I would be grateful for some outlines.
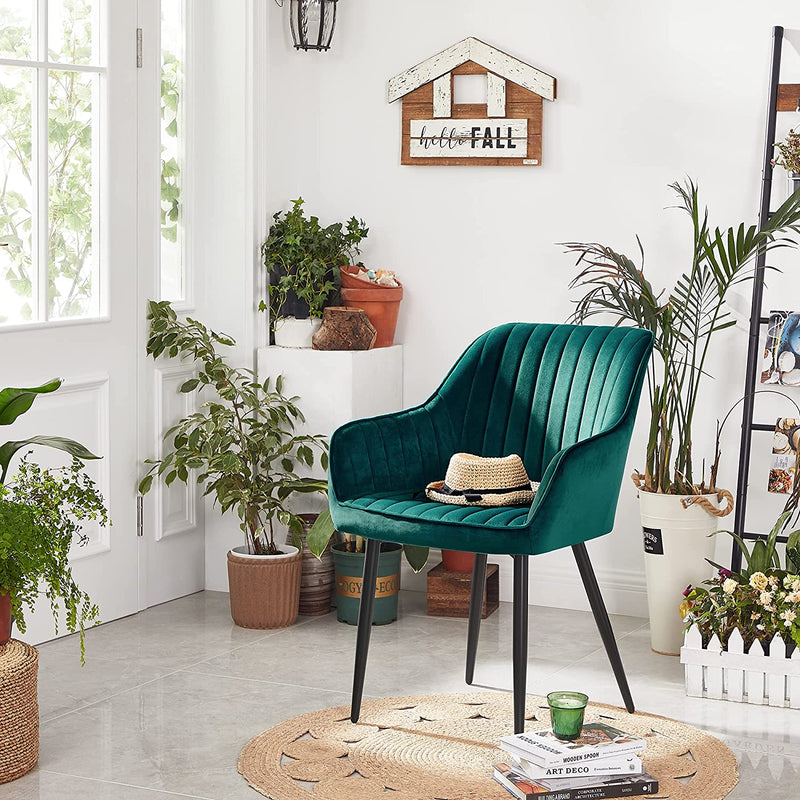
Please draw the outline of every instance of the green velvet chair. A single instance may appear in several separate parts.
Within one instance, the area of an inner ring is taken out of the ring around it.
[[[629,328],[518,323],[500,326],[481,336],[468,348],[430,399],[420,406],[393,414],[354,421],[339,428],[331,438],[329,488],[331,514],[337,529],[367,538],[363,585],[359,616],[351,714],[354,723],[359,718],[372,618],[378,558],[382,541],[428,546],[475,553],[467,650],[466,682],[472,684],[488,553],[514,556],[513,671],[515,732],[523,731],[527,657],[528,557],[571,546],[600,632],[628,711],[635,709],[611,627],[584,542],[611,532],[641,389],[654,339],[648,331]],[[460,451],[488,457],[520,454],[530,478],[541,483],[532,506],[488,508],[449,505],[428,501],[423,490],[429,482],[443,478],[451,455]]]

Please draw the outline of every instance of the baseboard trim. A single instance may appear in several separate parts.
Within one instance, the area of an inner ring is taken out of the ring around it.
[[[529,602],[533,605],[580,610],[590,610],[585,592],[576,567],[539,564],[532,558],[529,595]],[[596,568],[596,572],[601,591],[609,613],[640,617],[647,617],[647,596],[644,574],[633,570]],[[426,592],[426,574],[430,566],[435,566],[440,560],[440,551],[432,550],[428,566],[416,575],[404,560],[402,566],[402,588],[406,590]],[[499,556],[493,559],[500,565],[500,601],[512,602],[512,561],[509,557]]]

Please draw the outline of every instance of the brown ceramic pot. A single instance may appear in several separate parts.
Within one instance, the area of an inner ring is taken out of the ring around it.
[[[353,272],[357,271],[357,267],[343,267],[341,271],[342,277],[342,287],[341,291],[342,301],[346,306],[363,309],[377,332],[375,348],[393,345],[400,304],[403,297],[403,286],[387,287],[374,285],[353,277]]]
[[[443,566],[446,571],[464,573],[470,573],[473,571],[474,559],[474,554],[469,552],[456,551],[443,549],[441,552]]]
[[[303,527],[300,537],[302,541],[302,573],[300,586],[299,607],[299,614],[309,616],[317,616],[329,613],[331,609],[332,594],[335,582],[333,557],[330,542],[319,559],[309,550],[306,539],[307,535],[317,518],[318,514],[299,514]],[[290,532],[287,536],[287,545],[293,540]]]
[[[231,614],[235,623],[241,627],[256,629],[271,629],[287,627],[294,623],[298,615],[302,562],[302,555],[295,547],[283,545],[284,554],[276,556],[256,556],[248,554],[245,547],[235,548],[227,555]]]
[[[11,613],[10,594],[6,594],[2,588],[0,588],[0,645],[4,645],[9,641],[11,634]]]

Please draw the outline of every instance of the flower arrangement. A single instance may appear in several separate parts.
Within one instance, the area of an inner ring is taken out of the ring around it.
[[[789,647],[800,646],[800,529],[789,534],[786,552],[786,564],[782,567],[777,549],[777,536],[787,527],[792,511],[786,511],[779,518],[766,540],[757,540],[750,551],[740,538],[729,532],[738,542],[747,566],[738,574],[718,565],[717,576],[700,587],[687,587],[679,610],[687,626],[697,624],[705,642],[716,634],[725,649],[732,632],[738,628],[747,649],[757,639],[768,653],[769,644],[777,634]]]
[[[791,129],[783,141],[774,144],[778,151],[778,156],[772,161],[773,165],[783,167],[788,173],[800,173],[800,134]]]

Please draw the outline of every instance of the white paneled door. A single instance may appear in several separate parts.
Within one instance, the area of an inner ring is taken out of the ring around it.
[[[107,500],[113,526],[86,529],[90,544],[74,551],[71,562],[78,582],[99,606],[104,622],[204,588],[204,529],[201,497],[194,486],[159,487],[141,499],[136,490],[143,459],[158,457],[162,431],[192,408],[192,399],[176,391],[192,372],[192,365],[153,362],[145,357],[147,300],[172,299],[183,312],[193,309],[188,200],[190,97],[187,0],[0,0],[0,241],[9,245],[0,249],[0,386],[36,386],[55,376],[65,379],[61,391],[39,397],[30,412],[0,433],[16,440],[37,433],[75,438],[104,458],[86,465]],[[42,603],[30,620],[26,641],[39,643],[55,635],[48,608]],[[65,463],[63,454],[39,448],[35,458],[47,466]]]
[[[73,552],[74,572],[79,583],[99,605],[104,622],[133,613],[140,607],[136,485],[138,456],[137,363],[141,347],[140,281],[153,266],[137,264],[137,75],[135,41],[138,6],[134,0],[0,0],[0,192],[0,241],[9,242],[0,255],[0,385],[35,386],[54,376],[65,379],[62,390],[39,398],[30,412],[0,433],[15,439],[38,433],[73,437],[104,458],[86,465],[107,500],[113,525],[108,529],[86,529],[90,544]],[[38,642],[54,636],[50,614],[44,604],[29,621],[28,642]],[[38,448],[35,458],[48,466],[65,462],[62,454]]]

